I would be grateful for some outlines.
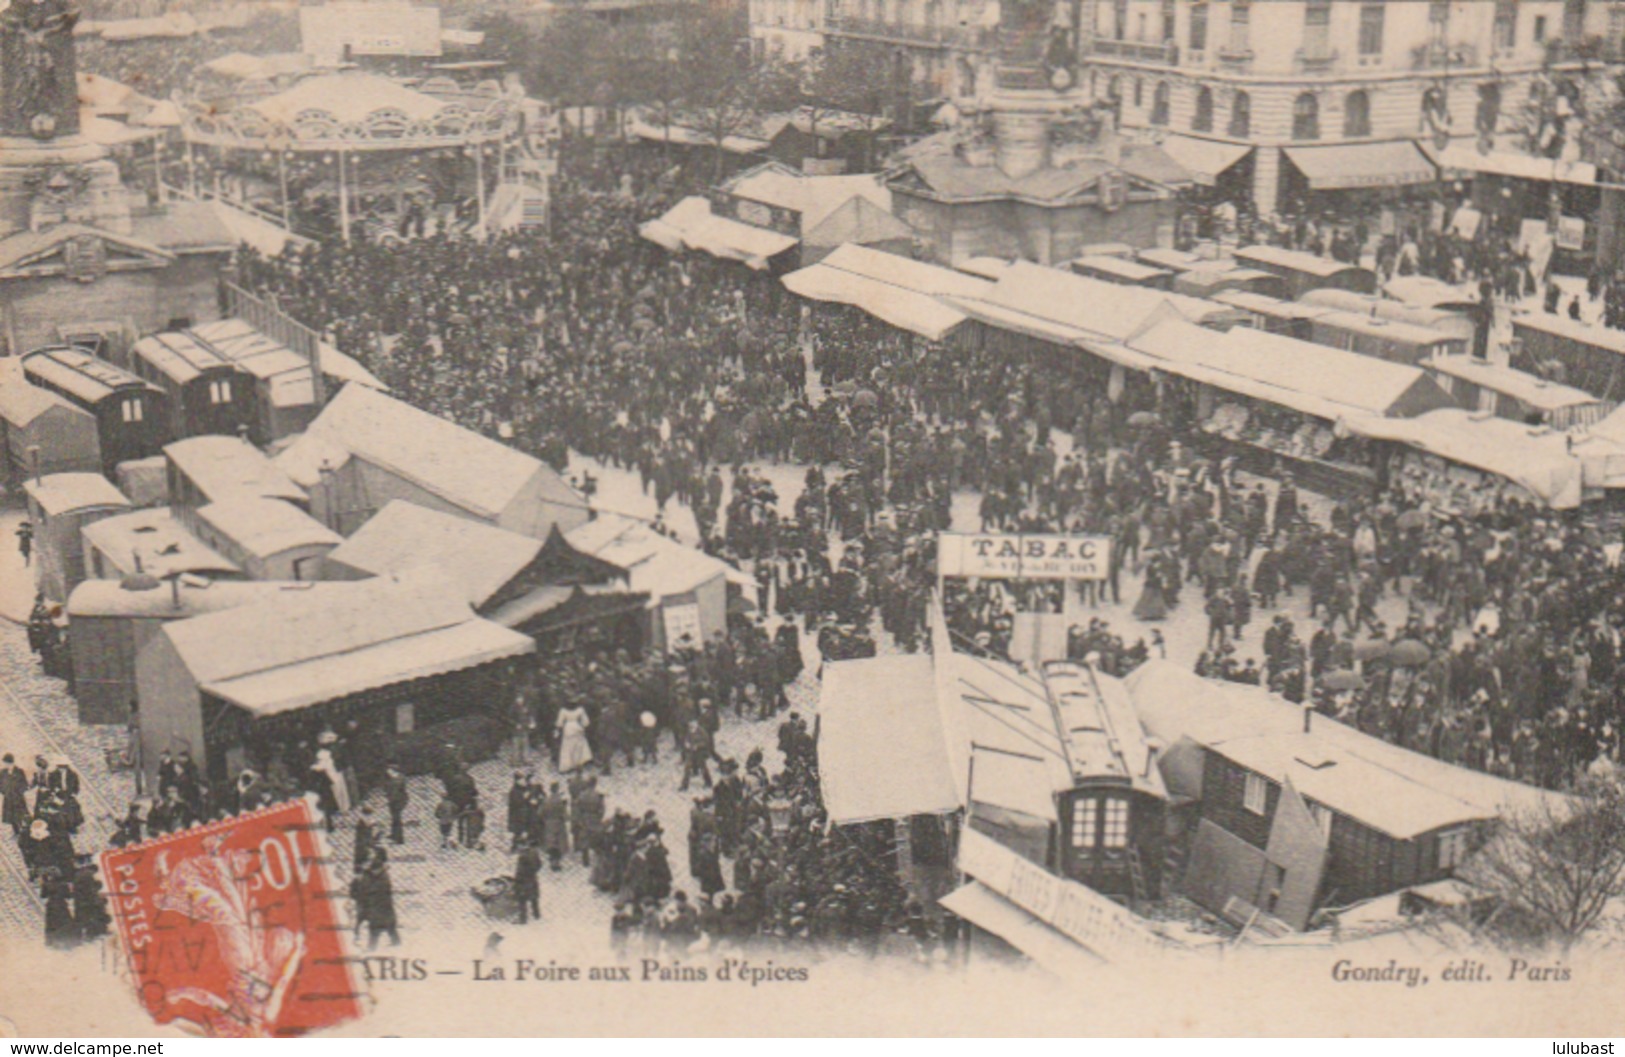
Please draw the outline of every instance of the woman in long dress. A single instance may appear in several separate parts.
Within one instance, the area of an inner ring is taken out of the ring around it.
[[[1131,613],[1136,619],[1147,622],[1164,620],[1168,612],[1162,589],[1161,576],[1162,562],[1148,562],[1141,594]]]
[[[564,774],[574,771],[592,762],[593,755],[586,736],[589,720],[585,709],[580,705],[560,710],[554,726],[560,737],[559,768]]]

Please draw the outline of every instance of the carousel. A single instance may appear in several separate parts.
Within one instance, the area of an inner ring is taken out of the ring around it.
[[[305,77],[278,91],[241,90],[228,99],[194,100],[180,105],[189,189],[198,194],[200,181],[213,180],[214,193],[252,205],[294,227],[294,219],[327,213],[347,242],[362,217],[388,218],[385,229],[405,230],[441,203],[469,203],[476,209],[475,226],[483,225],[493,186],[524,153],[523,100],[492,80],[468,88],[442,77],[411,84],[368,73],[350,70]]]

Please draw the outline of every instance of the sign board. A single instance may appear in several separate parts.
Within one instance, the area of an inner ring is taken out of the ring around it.
[[[1555,241],[1558,248],[1573,251],[1583,250],[1584,246],[1586,226],[1585,219],[1578,217],[1563,216],[1559,218]]]
[[[938,542],[938,572],[942,576],[1013,579],[1102,580],[1106,578],[1112,540],[1104,536],[1069,536],[941,533]]]
[[[688,603],[669,603],[662,606],[662,616],[667,651],[675,650],[683,644],[684,635],[688,636],[688,645],[697,650],[705,643],[701,627],[699,606],[697,602]]]
[[[978,831],[967,828],[962,830],[958,859],[958,869],[1093,952],[1110,960],[1133,959],[1154,953],[1166,954],[1171,943],[1147,927],[1134,913],[1090,888],[1055,875]]]

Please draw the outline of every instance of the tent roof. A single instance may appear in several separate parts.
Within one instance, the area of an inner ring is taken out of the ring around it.
[[[936,340],[967,319],[965,312],[938,299],[950,293],[979,299],[991,291],[993,284],[947,269],[849,243],[839,247],[816,264],[784,276],[784,285],[793,292],[815,300],[853,305],[898,328]]]
[[[550,468],[530,456],[363,385],[346,385],[327,405],[296,442],[276,458],[294,479],[313,485],[323,458],[338,466],[346,455],[358,457],[405,479],[480,517],[496,517],[539,475],[547,481],[547,499],[582,505],[584,501]]]
[[[104,477],[96,473],[72,472],[45,475],[37,482],[30,476],[23,485],[25,491],[48,517],[93,508],[130,508],[130,501]]]
[[[464,517],[434,511],[403,500],[391,501],[327,556],[327,560],[372,575],[400,574],[424,566],[437,566],[461,587],[470,606],[482,606],[542,552],[542,541]]]
[[[991,304],[1087,331],[1098,337],[1125,340],[1159,319],[1183,318],[1193,322],[1202,322],[1232,314],[1232,309],[1203,300],[1141,287],[1127,286],[1017,260],[1003,273],[986,299]]]
[[[1444,408],[1411,419],[1351,420],[1348,428],[1361,435],[1398,442],[1458,464],[1490,473],[1519,485],[1554,509],[1574,509],[1582,499],[1583,461],[1569,450],[1567,434],[1533,427],[1512,420],[1470,412],[1460,408]]]
[[[1456,766],[1398,747],[1316,714],[1309,734],[1303,734],[1303,709],[1261,688],[1203,679],[1172,663],[1154,660],[1141,666],[1125,680],[1146,728],[1169,745],[1186,736],[1207,749],[1278,782],[1289,780],[1303,795],[1353,819],[1402,840],[1448,825],[1495,817],[1507,811],[1533,808],[1561,800],[1556,794]]]
[[[1234,255],[1237,260],[1260,266],[1272,266],[1323,278],[1330,278],[1348,271],[1361,271],[1360,266],[1278,246],[1265,244],[1257,244],[1236,249]]]
[[[164,455],[194,483],[211,502],[235,498],[271,498],[306,502],[310,497],[275,461],[241,438],[218,435],[199,435],[170,443],[164,447]]]
[[[160,578],[186,573],[237,575],[243,572],[239,567],[196,539],[166,508],[146,508],[98,520],[81,528],[82,537],[115,564],[122,573],[134,572],[138,565],[146,572]]]
[[[1512,321],[1515,329],[1521,327],[1531,329],[1576,342],[1595,346],[1625,355],[1625,331],[1599,324],[1590,324],[1568,319],[1555,313],[1533,312],[1514,316]]]
[[[1580,389],[1547,380],[1509,366],[1489,362],[1467,354],[1433,356],[1422,364],[1426,369],[1471,383],[1514,398],[1531,407],[1548,411],[1572,407],[1605,403],[1601,399]]]
[[[839,208],[855,197],[862,198],[889,215],[892,207],[891,193],[877,174],[842,175],[806,175],[776,162],[768,162],[737,175],[722,184],[720,189],[724,192],[767,204],[797,211],[800,215],[801,233],[805,236]]]
[[[1427,157],[1410,141],[1398,142],[1341,144],[1317,146],[1289,146],[1283,149],[1287,157],[1305,176],[1311,189],[1346,189],[1434,183],[1437,173]]]
[[[564,534],[566,541],[576,549],[617,567],[627,573],[630,590],[649,593],[655,599],[689,592],[722,576],[742,586],[754,586],[755,581],[723,561],[657,533],[646,523],[623,515],[599,512],[596,517]]]
[[[1164,360],[1166,369],[1209,385],[1332,421],[1353,415],[1412,415],[1454,405],[1447,394],[1420,369],[1251,328],[1239,328],[1222,334],[1181,321],[1164,321],[1127,342],[1133,350]]]
[[[1541,182],[1553,182],[1589,185],[1597,183],[1597,166],[1585,162],[1554,160],[1506,151],[1481,152],[1466,146],[1451,145],[1442,150],[1424,144],[1424,150],[1436,165],[1447,171],[1505,176]]]
[[[913,230],[903,221],[866,198],[855,195],[831,212],[813,228],[804,227],[806,244],[816,246],[837,246],[848,243],[862,245],[901,240],[913,240]]]
[[[1161,145],[1162,149],[1173,161],[1195,177],[1199,183],[1210,185],[1214,183],[1217,176],[1233,166],[1252,150],[1251,144],[1226,143],[1175,134],[1166,136]]]
[[[41,415],[50,410],[57,409],[88,418],[92,416],[48,390],[33,385],[25,379],[21,371],[7,369],[0,377],[0,420],[12,427],[25,428]]]
[[[643,237],[672,251],[687,249],[702,251],[723,259],[740,261],[756,269],[765,268],[770,259],[796,246],[798,239],[713,214],[708,198],[696,195],[683,199],[658,218],[642,225],[639,230]]]
[[[290,503],[280,499],[246,496],[238,496],[200,507],[196,515],[224,536],[256,557],[270,557],[296,548],[314,546],[336,546],[344,540],[338,534]]]
[[[824,667],[819,702],[818,748],[822,791],[828,816],[837,824],[953,812],[961,804],[943,747],[943,734],[932,682],[932,657],[925,653],[828,662]]]

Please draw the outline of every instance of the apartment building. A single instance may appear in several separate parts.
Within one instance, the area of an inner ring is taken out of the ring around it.
[[[1448,139],[1470,142],[1510,132],[1540,75],[1578,69],[1580,53],[1616,57],[1625,29],[1625,3],[1620,0],[1087,0],[1081,45],[1088,65],[1086,84],[1094,99],[1115,101],[1123,128],[1158,130],[1167,151],[1202,179],[1234,197],[1249,191],[1260,212],[1274,212],[1283,198],[1310,192],[1399,187],[1436,179],[1420,146]]]

